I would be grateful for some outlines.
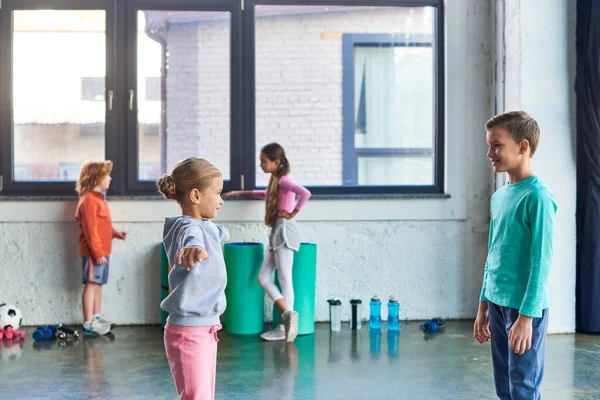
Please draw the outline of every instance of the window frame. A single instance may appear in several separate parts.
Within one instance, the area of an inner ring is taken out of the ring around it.
[[[114,93],[112,112],[106,103],[105,136],[105,157],[114,161],[113,178],[109,195],[121,195],[140,196],[157,195],[154,181],[138,180],[137,77],[137,10],[200,11],[226,11],[231,13],[230,80],[230,180],[225,181],[225,190],[238,189],[256,189],[257,162],[255,158],[256,144],[256,71],[255,8],[262,5],[285,6],[359,6],[382,7],[434,7],[434,76],[435,138],[434,147],[435,171],[434,186],[308,186],[312,193],[318,195],[374,195],[407,194],[438,195],[444,193],[445,136],[444,131],[445,112],[444,39],[444,2],[440,0],[168,0],[4,0],[0,12],[0,154],[2,159],[0,163],[0,196],[57,196],[74,195],[75,182],[53,181],[14,182],[13,177],[12,78],[12,11],[41,9],[84,10],[103,9],[106,13],[106,90],[112,89]],[[135,90],[133,111],[129,109],[129,89]],[[346,129],[346,111],[342,111],[344,133]],[[346,153],[346,142],[344,138],[342,151]],[[117,37],[125,37],[124,41],[115,42]]]
[[[106,48],[106,62],[105,91],[114,90],[115,84],[115,59],[114,55],[115,35],[115,1],[93,0],[78,1],[74,0],[3,0],[0,12],[0,149],[1,159],[0,164],[1,188],[0,195],[30,195],[34,196],[43,195],[75,195],[75,182],[67,181],[14,181],[13,176],[13,137],[14,133],[12,104],[13,98],[12,74],[13,66],[13,11],[30,10],[105,10]],[[105,100],[105,158],[115,160],[116,139],[115,130],[116,122],[114,112],[109,111],[109,103]],[[114,187],[110,192],[114,192]]]
[[[432,156],[434,164],[434,182],[433,186],[437,185],[436,178],[437,172],[435,168],[437,157],[435,145],[435,140],[437,129],[434,123],[434,129],[432,133],[434,141],[434,148],[355,148],[355,117],[354,113],[355,91],[355,81],[354,52],[356,47],[430,47],[435,50],[435,43],[428,40],[425,35],[417,34],[410,36],[410,42],[396,42],[394,34],[351,34],[343,34],[343,161],[343,182],[357,185],[358,177],[358,161],[360,157],[369,158],[416,157]],[[401,185],[409,187],[426,187],[431,185]],[[433,78],[435,83],[435,70]]]
[[[242,106],[240,97],[235,95],[241,91],[240,71],[242,67],[241,58],[241,9],[237,0],[216,0],[202,1],[180,0],[129,0],[127,4],[126,19],[126,41],[128,50],[126,68],[126,78],[127,97],[129,90],[134,90],[134,106],[126,108],[126,123],[127,129],[125,135],[127,139],[126,153],[127,167],[127,191],[147,194],[156,193],[156,185],[154,181],[142,181],[138,179],[139,173],[138,127],[137,114],[138,109],[137,64],[137,14],[139,10],[226,12],[230,12],[230,130],[229,134],[230,150],[230,179],[224,181],[224,191],[232,190],[239,187],[242,174],[239,161],[242,157],[240,144],[241,140],[241,112]],[[166,123],[166,116],[163,112],[162,123]],[[172,166],[162,165],[167,172]],[[164,87],[161,91],[164,96]]]
[[[256,82],[255,77],[256,70],[255,55],[255,7],[264,5],[285,6],[353,6],[382,7],[435,7],[434,39],[433,43],[434,57],[434,102],[435,120],[434,157],[435,161],[434,172],[434,185],[428,185],[380,186],[376,185],[362,186],[306,186],[313,194],[322,195],[379,195],[402,194],[439,195],[444,193],[444,165],[445,161],[444,114],[444,69],[444,5],[442,0],[249,0],[251,4],[244,16],[244,36],[245,42],[243,46],[247,53],[249,48],[253,52],[246,58],[243,70],[246,87],[245,98],[254,99]],[[244,107],[244,123],[248,128],[245,148],[251,148],[254,155],[255,149],[256,105],[253,100]],[[346,146],[345,133],[347,121],[348,107],[344,107],[343,114],[343,153],[349,150]],[[247,173],[250,177],[251,187],[255,188],[255,184],[256,166],[246,166],[251,169]],[[350,118],[354,127],[354,113],[353,108]],[[344,171],[346,167],[345,155],[342,155]],[[346,65],[345,50],[343,56],[343,64]],[[259,190],[265,187],[256,187]]]

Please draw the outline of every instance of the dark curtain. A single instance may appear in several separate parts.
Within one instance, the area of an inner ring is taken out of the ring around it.
[[[593,333],[600,333],[600,0],[578,0],[577,5],[576,47],[577,53],[576,85],[577,111],[577,266],[576,291],[576,328],[578,332]]]

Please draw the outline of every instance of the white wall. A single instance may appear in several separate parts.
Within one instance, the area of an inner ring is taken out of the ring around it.
[[[451,199],[421,200],[312,200],[300,215],[304,239],[319,244],[317,284],[316,316],[319,321],[328,319],[326,298],[340,296],[346,303],[352,296],[367,299],[375,293],[383,297],[393,294],[400,299],[403,319],[421,319],[438,316],[449,318],[469,318],[475,315],[486,253],[488,218],[490,171],[486,153],[483,125],[492,113],[493,22],[489,2],[482,0],[449,1],[446,6],[447,70],[446,88],[447,190]],[[80,321],[80,262],[77,249],[77,233],[73,218],[74,202],[2,202],[0,206],[0,270],[0,301],[16,302],[24,312],[24,324]],[[108,318],[118,323],[155,323],[159,321],[159,264],[158,249],[164,216],[177,213],[176,205],[162,201],[111,201],[111,208],[116,227],[130,232],[128,242],[115,244],[110,282],[105,290],[103,307]],[[230,201],[226,203],[218,220],[230,229],[235,241],[266,241],[267,231],[261,223],[263,203]],[[544,118],[561,118],[561,132],[568,133],[568,102],[562,100],[552,111],[538,112],[540,104],[525,103],[546,127],[549,123]],[[572,297],[558,298],[566,303],[563,309],[552,296],[557,311],[553,313],[551,329],[573,330],[571,307],[575,305]],[[562,212],[558,230],[574,227],[574,198],[557,193]],[[555,157],[550,160],[553,147],[562,148],[564,135],[558,133],[543,141],[539,159],[558,163]],[[565,247],[557,240],[557,260],[563,260],[567,271],[575,270],[570,240]],[[566,182],[546,179],[554,165],[541,176],[555,189]],[[552,276],[552,285],[572,276],[571,272]],[[554,79],[567,78],[562,69],[553,67]],[[568,94],[568,88],[555,81],[557,93]],[[551,33],[564,44],[565,29]],[[547,56],[560,57],[559,50],[547,47]]]
[[[575,328],[575,273],[576,239],[575,211],[576,201],[576,165],[574,141],[575,133],[574,108],[575,28],[575,0],[554,0],[550,2],[537,0],[526,1],[508,0],[506,14],[507,27],[506,34],[507,55],[518,53],[518,57],[511,56],[507,68],[509,72],[505,89],[506,109],[525,109],[539,122],[541,129],[541,141],[532,163],[534,171],[555,195],[558,206],[555,231],[555,253],[548,288],[551,302],[549,328],[551,332],[573,332]]]

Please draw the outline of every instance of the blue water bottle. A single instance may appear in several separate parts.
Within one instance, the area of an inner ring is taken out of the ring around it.
[[[400,325],[399,313],[400,309],[400,305],[397,299],[393,296],[391,296],[388,302],[388,318],[386,323],[388,331],[399,331]]]
[[[372,329],[369,331],[370,345],[370,351],[371,357],[375,359],[379,358],[381,351],[381,339],[382,333],[381,329]]]
[[[388,329],[387,335],[388,351],[388,355],[390,359],[399,357],[399,340],[400,332],[398,331],[392,331]]]
[[[381,329],[382,324],[381,313],[381,302],[379,298],[375,295],[370,302],[370,312],[369,325],[370,329]]]

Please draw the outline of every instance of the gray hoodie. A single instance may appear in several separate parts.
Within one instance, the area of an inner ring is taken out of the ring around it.
[[[172,292],[161,304],[161,308],[169,313],[168,322],[175,325],[184,326],[212,326],[220,323],[219,316],[224,312],[226,305],[226,300],[224,292],[227,282],[226,268],[223,255],[222,246],[230,238],[227,229],[208,220],[198,220],[189,216],[179,216],[181,217],[166,218],[163,233],[163,241],[169,262],[172,268],[169,274],[169,282]],[[188,273],[182,265],[177,265],[177,255],[182,248],[196,246],[206,249],[209,258],[196,264]]]

